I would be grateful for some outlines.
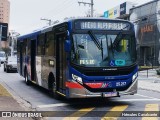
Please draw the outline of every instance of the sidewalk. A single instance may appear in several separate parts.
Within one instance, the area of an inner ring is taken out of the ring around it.
[[[21,106],[19,104],[12,96],[0,83],[0,111],[24,111],[24,108]]]
[[[21,110],[22,112],[22,113],[26,111],[31,111],[27,109],[29,108],[25,108],[25,107],[20,105],[20,103],[18,103],[18,100],[13,98],[13,97],[0,83],[0,117],[1,117],[0,119],[5,120],[34,120],[35,118],[29,117],[31,118],[19,117],[14,116],[16,117],[10,117],[7,115],[9,115],[13,114],[11,113],[12,111],[16,112],[16,111],[20,113]],[[41,120],[43,119],[39,119],[37,117],[36,120]],[[7,114],[6,113],[7,111],[9,113]],[[7,116],[8,117],[5,117],[3,116]],[[3,111],[4,113],[2,113]]]
[[[138,73],[138,88],[152,91],[160,92],[160,75],[157,75],[157,73],[155,69],[149,69],[151,70],[146,71],[148,70],[140,71]]]

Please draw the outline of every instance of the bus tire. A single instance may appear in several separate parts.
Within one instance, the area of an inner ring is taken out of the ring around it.
[[[55,80],[53,75],[49,75],[48,82],[49,95],[54,98],[57,99],[59,99],[59,96],[56,92],[56,87]]]
[[[28,79],[28,73],[25,69],[25,81],[26,85],[30,85],[31,83]]]

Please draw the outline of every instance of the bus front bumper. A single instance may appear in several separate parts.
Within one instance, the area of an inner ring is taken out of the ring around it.
[[[131,85],[129,88],[123,91],[107,92],[91,92],[82,86],[80,88],[80,84],[78,88],[68,88],[69,91],[67,96],[69,97],[67,98],[83,98],[98,97],[118,97],[124,95],[132,95],[137,93],[137,87],[138,83],[137,78]]]

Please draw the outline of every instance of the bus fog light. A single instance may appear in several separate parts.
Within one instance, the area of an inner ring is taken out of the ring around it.
[[[73,74],[72,75],[72,79],[82,84],[82,78]]]
[[[134,82],[138,76],[138,72],[136,72],[132,77],[132,82]]]

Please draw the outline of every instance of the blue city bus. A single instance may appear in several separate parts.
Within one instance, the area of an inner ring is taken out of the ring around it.
[[[78,19],[71,19],[43,29],[19,37],[17,41],[18,71],[20,75],[24,77],[27,85],[33,83],[47,89],[55,98],[58,96],[63,96],[67,98],[77,98],[100,97],[115,97],[123,95],[132,95],[137,93],[137,80],[138,74],[136,43],[135,32],[133,24],[129,22],[124,20],[99,18],[80,18]]]

